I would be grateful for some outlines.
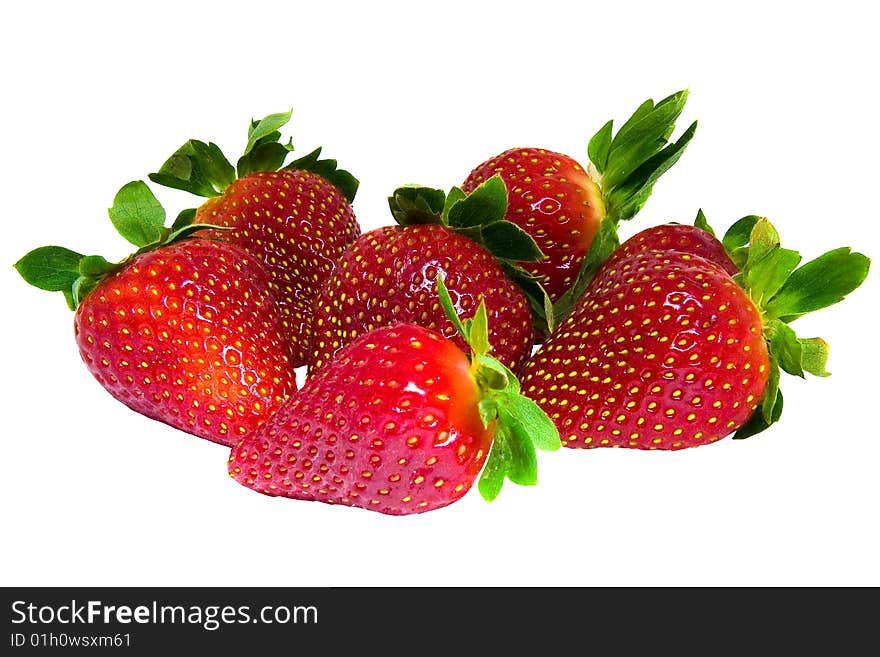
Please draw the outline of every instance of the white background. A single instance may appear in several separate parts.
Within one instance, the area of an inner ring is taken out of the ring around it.
[[[364,229],[390,223],[385,196],[400,183],[459,184],[474,165],[511,146],[544,146],[586,161],[586,140],[609,118],[625,119],[641,101],[688,87],[692,93],[678,130],[699,118],[697,137],[624,236],[655,222],[692,220],[698,207],[721,229],[744,214],[768,215],[787,244],[810,258],[843,244],[880,258],[878,226],[877,40],[867,2],[781,3],[740,1],[723,10],[712,3],[540,2],[466,3],[114,2],[6,3],[0,23],[3,237],[0,241],[2,434],[0,585],[880,585],[876,316],[879,271],[842,305],[796,323],[802,336],[821,335],[831,342],[830,379],[785,380],[786,407],[782,422],[760,437],[674,453],[598,450],[540,454],[540,486],[524,489],[508,484],[499,499],[488,505],[474,492],[444,510],[405,518],[256,495],[227,478],[226,450],[130,412],[100,388],[80,361],[63,298],[25,286],[11,265],[30,248],[53,243],[118,260],[129,252],[105,212],[119,186],[154,170],[188,137],[214,139],[232,156],[243,148],[248,119],[294,107],[290,133],[300,155],[319,145],[362,180],[354,211]],[[193,203],[185,193],[157,191],[171,214]]]

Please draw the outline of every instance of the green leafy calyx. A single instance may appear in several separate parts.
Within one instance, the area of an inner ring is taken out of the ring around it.
[[[157,172],[149,174],[149,180],[164,186],[189,192],[202,197],[210,197],[219,196],[235,179],[236,174],[235,169],[216,144],[191,139],[178,149],[160,168]]]
[[[667,97],[656,104],[650,99],[641,104],[627,121],[614,133],[611,119],[590,139],[588,153],[602,191],[607,214],[614,224],[632,218],[644,205],[650,195],[657,180],[676,163],[695,134],[697,122],[693,122],[675,142],[669,141],[687,100],[688,90],[682,90]]]
[[[488,501],[495,499],[501,491],[505,478],[521,485],[535,485],[537,481],[537,462],[536,449],[554,451],[561,447],[559,433],[552,421],[532,400],[521,394],[519,383],[514,374],[496,359],[489,355],[490,349],[486,308],[482,301],[473,317],[462,321],[458,316],[442,278],[438,277],[437,290],[441,305],[449,318],[470,347],[471,372],[481,392],[480,415],[485,426],[494,425],[494,436],[492,446],[478,484],[481,495]]]
[[[582,263],[575,281],[571,286],[556,302],[553,306],[552,315],[558,321],[568,315],[572,310],[586,290],[598,270],[602,265],[620,245],[616,223],[607,215],[600,223],[599,228]]]
[[[297,159],[288,164],[283,168],[309,171],[323,177],[340,190],[350,203],[354,200],[360,182],[349,172],[343,169],[339,169],[335,159],[318,159],[323,148],[319,147],[307,155]]]
[[[748,294],[762,315],[763,331],[770,356],[770,371],[761,404],[748,423],[739,429],[733,437],[739,439],[756,435],[780,419],[784,399],[779,389],[781,372],[804,378],[807,373],[822,377],[830,375],[827,370],[828,344],[821,338],[800,338],[789,324],[804,314],[830,306],[840,301],[861,285],[869,271],[870,259],[846,247],[834,249],[804,264],[799,253],[781,246],[779,233],[766,218],[749,215],[732,224],[720,241],[740,271],[734,278]],[[707,230],[709,224],[701,210],[694,224]]]
[[[199,230],[209,228],[223,230],[219,227],[205,224],[193,224],[194,211],[184,211],[171,227],[165,227],[165,210],[143,181],[132,181],[123,186],[116,194],[113,204],[108,211],[111,221],[121,235],[139,249],[120,262],[111,262],[98,255],[85,255],[61,246],[45,246],[34,249],[21,258],[14,266],[25,281],[43,290],[62,292],[70,309],[75,310],[86,296],[106,277],[122,268],[136,255],[163,247],[189,236]]]
[[[447,193],[442,190],[416,185],[402,185],[388,198],[389,208],[396,222],[401,225],[434,224],[442,225],[481,244],[490,251],[510,278],[521,287],[528,301],[539,329],[548,332],[552,325],[551,305],[546,293],[535,277],[526,272],[519,263],[540,260],[543,254],[534,239],[517,225],[505,219],[508,201],[506,185],[498,174],[485,181],[468,194],[458,187],[454,187]]]
[[[309,171],[325,178],[342,192],[349,202],[353,201],[358,185],[357,179],[349,172],[338,168],[336,160],[319,160],[320,148],[305,156],[285,166],[285,161],[293,149],[291,140],[282,143],[280,130],[291,118],[292,110],[271,114],[259,120],[250,120],[245,150],[233,166],[216,144],[193,139],[189,140],[182,146],[154,173],[149,174],[150,180],[161,185],[189,192],[202,197],[213,197],[221,195],[228,186],[237,179],[254,172],[263,171],[275,171],[285,167]]]
[[[448,194],[441,190],[415,185],[407,185],[397,188],[388,199],[390,210],[397,223],[404,226],[420,224],[438,224],[459,232],[484,245],[499,260],[512,264],[516,261],[534,261],[540,259],[543,255],[533,238],[515,224],[505,219],[508,199],[506,187],[499,174],[485,181],[468,194],[454,186]]]
[[[597,232],[574,281],[566,293],[553,304],[552,311],[545,314],[550,327],[562,320],[573,308],[586,290],[595,273],[620,244],[617,232],[618,224],[635,216],[647,201],[657,180],[679,160],[696,131],[697,123],[693,122],[675,142],[668,141],[687,101],[688,91],[682,90],[669,96],[655,104],[650,98],[641,104],[615,134],[613,120],[608,120],[589,142],[588,151],[593,177],[599,186],[605,211]]]

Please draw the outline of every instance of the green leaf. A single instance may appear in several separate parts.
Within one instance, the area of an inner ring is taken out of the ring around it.
[[[440,304],[447,317],[456,329],[460,336],[469,344],[470,340],[470,336],[468,331],[462,322],[454,306],[454,304],[445,285],[444,276],[438,273],[436,284],[436,289]]]
[[[655,105],[652,99],[648,99],[641,103],[633,113],[619,129],[619,133],[626,134],[631,131],[644,119],[649,116],[654,109]]]
[[[778,362],[781,369],[790,374],[804,378],[805,371],[816,376],[825,377],[831,375],[825,368],[827,362],[829,346],[822,338],[810,338],[804,339],[798,338],[794,330],[786,323],[778,319],[773,319],[768,327],[770,353]]]
[[[171,230],[173,232],[192,224],[195,218],[197,212],[197,208],[190,208],[181,211],[176,218],[172,225]]]
[[[507,208],[507,193],[505,184],[500,176],[496,174],[482,183],[470,193],[450,207],[446,215],[446,221],[452,228],[467,228],[481,226],[498,221],[504,218]]]
[[[505,440],[508,444],[507,452],[511,455],[506,476],[514,483],[521,485],[535,485],[537,481],[537,459],[535,445],[519,421],[503,406],[498,407],[498,425],[496,425],[495,440]]]
[[[51,291],[65,291],[70,292],[75,281],[80,275],[79,263],[84,256],[67,248],[59,246],[44,246],[32,250],[15,263],[14,267],[26,282],[40,289]]]
[[[615,223],[612,218],[606,216],[602,221],[587,254],[582,263],[575,281],[569,289],[553,306],[553,323],[558,324],[570,313],[586,290],[597,271],[612,254],[620,244]]]
[[[291,141],[285,144],[275,141],[257,144],[250,152],[239,159],[236,165],[237,174],[239,179],[250,173],[262,171],[275,171],[281,168],[288,155],[293,149]]]
[[[258,121],[252,120],[248,132],[248,141],[245,149],[243,155],[248,155],[259,141],[264,138],[271,135],[288,122],[292,115],[292,109],[286,112],[271,114]]]
[[[826,369],[829,349],[829,345],[821,338],[808,338],[799,340],[802,348],[802,366],[804,370],[815,376],[824,377],[831,375]]]
[[[111,221],[121,235],[128,241],[136,246],[141,247],[158,241],[162,237],[165,219],[165,211],[150,189],[143,181],[138,180],[127,183],[116,194],[112,207],[108,210]]]
[[[482,391],[493,391],[506,390],[512,392],[519,392],[519,383],[515,376],[501,363],[496,359],[483,353],[473,353],[473,359],[476,364],[475,378]]]
[[[733,439],[744,439],[760,433],[779,420],[783,406],[783,398],[779,386],[780,371],[776,360],[771,355],[769,375],[761,403],[746,423],[735,432]]]
[[[480,409],[483,422],[487,425],[495,420],[495,429],[493,443],[487,462],[477,487],[485,499],[492,500],[500,493],[505,477],[520,485],[534,485],[537,481],[537,462],[536,449],[551,451],[559,449],[561,445],[558,430],[549,417],[531,400],[519,394],[519,385],[514,376],[510,373],[506,389],[494,391],[487,397],[491,402],[481,403]],[[478,362],[481,368],[495,359],[484,356]],[[510,372],[498,363],[505,371]]]
[[[772,406],[771,418],[768,422],[759,408],[744,425],[734,434],[733,439],[737,440],[749,438],[762,432],[778,420],[781,415],[783,407],[783,397],[781,391],[777,389]]]
[[[639,212],[649,197],[657,180],[679,160],[685,149],[694,136],[697,126],[696,120],[685,131],[676,142],[670,144],[644,162],[624,180],[614,185],[606,185],[603,179],[603,191],[606,196],[607,213],[617,222],[629,220]]]
[[[481,226],[482,242],[490,252],[498,258],[514,261],[530,262],[539,260],[544,256],[538,245],[530,235],[515,224],[506,220],[501,220]]]
[[[494,398],[490,397],[484,397],[478,404],[479,413],[484,426],[488,428],[497,418],[497,404]]]
[[[158,172],[149,174],[150,180],[161,185],[189,192],[204,197],[212,197],[220,195],[226,187],[235,180],[236,172],[217,145],[190,139],[162,165]]]
[[[750,215],[742,218],[733,223],[728,229],[722,239],[722,244],[728,253],[732,252],[748,244],[755,224],[762,218],[756,215]]]
[[[397,188],[388,200],[390,210],[397,223],[404,226],[418,224],[437,224],[442,223],[446,196],[445,191],[412,184]]]
[[[455,232],[467,238],[480,244],[484,243],[483,242],[482,226],[474,226],[476,227],[460,228],[454,229]],[[498,262],[505,262],[502,260]]]
[[[770,353],[778,362],[780,368],[786,372],[795,376],[804,377],[804,373],[802,365],[803,357],[803,348],[794,330],[789,326],[779,320],[773,320],[769,328],[770,337],[769,342]]]
[[[749,238],[749,252],[746,266],[749,267],[762,260],[773,250],[780,246],[780,239],[778,233],[768,219],[764,218],[759,218],[753,226]]]
[[[555,323],[553,304],[548,294],[537,278],[522,268],[512,263],[501,261],[502,268],[507,276],[518,285],[525,295],[532,313],[535,330],[541,335],[546,336],[553,330]]]
[[[448,217],[450,211],[452,207],[466,198],[466,194],[460,187],[454,186],[450,190],[446,197],[442,211],[443,217]]]
[[[715,236],[715,232],[709,224],[705,215],[701,209],[699,209],[693,225],[707,232],[713,236]]]
[[[281,134],[278,130],[290,117],[290,112],[270,115],[259,121],[252,120],[249,129],[249,140],[244,153],[238,160],[236,164],[236,171],[239,178],[254,172],[265,171],[275,171],[281,168],[290,152],[293,151],[292,140],[288,139],[286,144],[280,142]]]
[[[781,288],[802,258],[798,252],[781,248],[777,231],[766,218],[759,218],[754,224],[749,237],[749,248],[741,252],[747,255],[736,280],[744,287],[759,308],[763,308],[765,301],[769,299]]]
[[[738,220],[731,225],[726,232],[721,241],[723,246],[733,262],[740,271],[744,267],[749,255],[748,245],[754,225],[762,218],[756,215],[749,215]]]
[[[102,277],[108,273],[118,268],[118,264],[109,262],[101,256],[97,255],[84,256],[80,259],[79,266],[80,275],[84,277]]]
[[[504,391],[494,396],[498,407],[507,413],[506,418],[501,415],[502,410],[499,410],[499,420],[514,419],[537,449],[548,451],[554,451],[561,448],[561,442],[558,430],[553,422],[547,415],[533,400],[520,394]]]
[[[765,314],[769,317],[791,321],[804,314],[830,306],[842,300],[848,294],[860,286],[866,277],[870,267],[870,261],[864,254],[852,252],[849,247],[842,247],[828,252],[794,270],[782,287],[765,305]]]
[[[480,356],[488,353],[490,349],[487,312],[485,303],[482,299],[477,310],[469,325],[469,339],[468,343],[474,356]]]
[[[163,246],[176,242],[189,237],[202,230],[209,230],[228,231],[234,229],[230,226],[220,226],[209,224],[191,224],[184,225],[169,233],[163,242]]]
[[[485,465],[478,481],[478,489],[482,497],[487,501],[492,501],[500,494],[506,474],[509,470],[511,458],[509,440],[505,440],[498,428],[496,428],[492,445]]]
[[[323,148],[319,147],[305,156],[293,161],[284,167],[285,169],[309,171],[326,179],[338,189],[351,204],[354,199],[360,183],[350,172],[339,168],[336,159],[318,159]]]
[[[324,176],[336,187],[340,190],[349,203],[353,202],[359,187],[359,180],[347,170],[340,169],[336,169],[328,176]]]
[[[588,156],[590,161],[595,167],[597,172],[601,174],[605,171],[612,141],[613,119],[606,122],[603,126],[590,140],[588,144]]]
[[[97,285],[101,279],[100,277],[90,277],[80,276],[74,283],[72,290],[72,299],[74,307],[78,307],[82,301]]]
[[[791,273],[799,264],[801,257],[798,252],[776,246],[759,261],[753,264],[747,262],[742,272],[742,281],[746,289],[759,308],[764,307],[765,301],[773,296],[785,283]]]
[[[670,96],[653,106],[651,101],[647,101],[640,106],[629,120],[622,126],[614,137],[609,148],[606,167],[602,176],[604,185],[611,189],[621,186],[634,172],[663,148],[672,132],[675,122],[683,110],[687,97],[687,91],[681,91]]]
[[[558,431],[552,421],[536,403],[521,394],[519,381],[511,371],[496,359],[484,353],[489,350],[486,305],[482,302],[472,320],[465,321],[459,330],[472,346],[471,371],[481,395],[479,411],[483,424],[488,427],[494,423],[493,444],[478,484],[479,491],[485,499],[492,500],[499,494],[505,478],[522,485],[534,485],[537,480],[537,464],[536,449],[551,450],[559,449],[561,445]],[[451,300],[442,279],[438,277],[437,291],[445,311],[455,315]],[[460,322],[456,316],[452,323]]]
[[[775,414],[776,405],[779,395],[780,368],[775,358],[771,355],[770,360],[768,378],[761,404],[758,409],[768,427],[778,419],[778,414]]]
[[[647,116],[648,116],[655,106],[652,99],[648,99],[642,102],[628,119],[624,122],[619,131],[625,134]]]

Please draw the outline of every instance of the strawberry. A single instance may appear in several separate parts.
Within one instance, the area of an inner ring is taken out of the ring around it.
[[[411,187],[399,189],[391,200],[392,211],[403,225],[378,228],[363,235],[342,255],[335,270],[319,293],[312,310],[313,349],[309,363],[311,372],[331,361],[337,351],[361,335],[377,328],[398,323],[414,323],[455,339],[461,349],[466,346],[440,304],[435,287],[438,276],[444,276],[459,313],[470,315],[475,312],[481,300],[485,302],[490,322],[490,336],[496,358],[515,372],[530,354],[533,340],[533,326],[528,299],[497,258],[511,250],[528,259],[535,252],[533,242],[511,223],[502,221],[506,199],[503,182],[495,178],[468,195],[452,192],[448,202],[442,191]],[[422,213],[417,208],[430,197],[436,214]],[[422,223],[436,220],[441,223]]]
[[[359,182],[346,171],[337,169],[335,160],[318,160],[321,148],[281,168],[292,146],[278,142],[280,128],[291,118],[289,112],[268,116],[251,124],[245,153],[234,168],[216,145],[190,139],[151,177],[154,182],[209,198],[197,210],[186,215],[194,221],[224,227],[223,231],[206,230],[202,235],[230,242],[242,248],[266,268],[280,308],[284,333],[292,346],[293,366],[305,364],[309,331],[309,309],[320,286],[331,273],[340,254],[361,233],[351,205]]]
[[[606,213],[604,201],[600,187],[583,166],[567,155],[540,148],[512,148],[489,159],[475,168],[463,182],[462,189],[468,192],[493,175],[500,175],[507,186],[509,197],[507,218],[525,230],[535,239],[544,257],[525,267],[545,288],[551,300],[557,300],[570,287]]]
[[[608,121],[590,141],[588,150],[591,166],[585,167],[570,156],[542,148],[511,148],[487,160],[473,169],[461,186],[466,193],[494,175],[500,175],[508,189],[509,203],[505,218],[519,226],[535,240],[543,255],[540,260],[521,264],[545,289],[551,301],[562,304],[556,315],[564,315],[584,289],[575,285],[598,232],[603,231],[591,262],[603,261],[618,243],[614,237],[617,224],[634,216],[646,202],[657,179],[679,159],[697,129],[695,121],[675,143],[667,143],[687,99],[687,91],[681,91],[655,104],[650,100],[644,102],[612,138],[613,121]]]
[[[393,515],[419,513],[446,506],[465,495],[482,470],[478,488],[485,499],[495,499],[505,478],[527,485],[536,483],[535,448],[558,449],[558,434],[550,420],[519,392],[514,375],[488,355],[487,308],[481,303],[472,321],[464,325],[455,318],[451,298],[438,277],[438,298],[471,347],[470,358],[450,340],[425,327],[404,323],[381,327],[357,337],[305,383],[258,432],[243,439],[230,453],[229,474],[241,484],[262,494],[358,507]]]
[[[43,289],[63,292],[75,314],[75,337],[83,360],[98,382],[114,397],[134,411],[210,441],[231,445],[252,432],[297,388],[288,345],[282,333],[281,318],[266,272],[255,259],[233,244],[190,236],[204,226],[195,225],[173,231],[164,227],[165,212],[144,183],[137,180],[121,188],[109,213],[119,232],[140,249],[120,263],[111,263],[99,256],[86,256],[58,246],[39,247],[22,258],[15,266],[27,282]]]
[[[663,224],[640,232],[616,249],[606,263],[613,262],[630,257],[638,253],[653,251],[680,251],[699,256],[716,264],[731,276],[736,275],[739,271],[722,244],[711,231],[701,210],[694,225],[671,223]]]
[[[805,372],[826,377],[827,344],[819,338],[799,339],[788,323],[806,313],[836,303],[861,284],[868,272],[869,259],[846,248],[835,249],[797,268],[801,255],[780,246],[778,234],[766,219],[750,216],[735,223],[721,242],[700,229],[662,226],[646,230],[625,242],[596,274],[579,303],[526,365],[522,380],[523,391],[548,413],[559,428],[564,446],[575,447],[627,447],[675,450],[714,442],[733,432],[738,439],[754,435],[778,420],[782,409],[780,370],[803,377]],[[738,272],[733,277],[715,257],[724,249]],[[701,213],[697,221],[707,227]]]

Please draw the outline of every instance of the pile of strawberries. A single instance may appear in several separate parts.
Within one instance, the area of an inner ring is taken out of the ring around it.
[[[588,168],[566,155],[539,148],[513,148],[479,165],[449,192],[415,185],[400,186],[388,199],[396,223],[361,234],[352,206],[359,181],[316,151],[286,164],[293,147],[280,139],[289,111],[251,122],[245,152],[233,165],[215,144],[189,139],[149,179],[208,199],[167,224],[165,211],[146,183],[136,180],[120,188],[109,211],[111,222],[137,250],[119,263],[57,246],[35,248],[15,265],[26,282],[63,295],[74,312],[75,337],[85,364],[103,387],[136,412],[230,448],[228,473],[242,485],[267,495],[342,504],[397,515],[433,510],[462,498],[475,482],[486,500],[498,496],[505,478],[524,486],[536,483],[536,449],[611,447],[676,450],[758,433],[779,419],[783,404],[779,374],[826,376],[827,344],[820,338],[798,338],[792,320],[841,300],[867,277],[869,259],[842,247],[801,265],[799,253],[782,247],[777,233],[765,217],[745,216],[717,239],[701,211],[693,225],[670,223],[646,229],[620,245],[616,228],[641,210],[659,177],[679,159],[696,131],[696,123],[670,141],[688,94],[680,91],[657,103],[645,101],[617,131],[609,120],[588,143]],[[295,369],[308,368],[299,389]]]

